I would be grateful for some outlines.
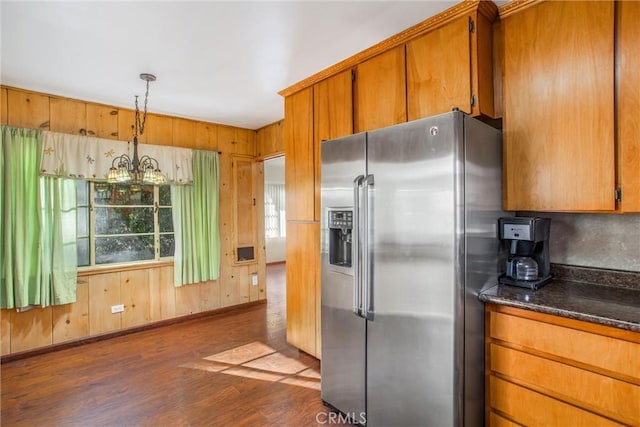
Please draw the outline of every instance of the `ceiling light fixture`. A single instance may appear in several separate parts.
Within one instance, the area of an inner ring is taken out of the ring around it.
[[[144,132],[147,116],[147,108],[149,88],[149,82],[157,80],[153,74],[143,73],[139,77],[146,82],[146,89],[143,114],[141,119],[138,104],[138,95],[135,96],[135,118],[133,140],[133,156],[131,159],[128,154],[123,154],[113,159],[112,166],[109,170],[107,178],[107,183],[132,184],[161,184],[167,181],[161,172],[157,160],[149,156],[145,155],[141,157],[138,156],[138,136],[142,136]]]

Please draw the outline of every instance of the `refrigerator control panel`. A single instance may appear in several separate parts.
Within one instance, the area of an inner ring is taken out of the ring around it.
[[[352,219],[353,212],[350,210],[329,210],[329,228],[333,228],[352,229],[353,227],[353,217]]]

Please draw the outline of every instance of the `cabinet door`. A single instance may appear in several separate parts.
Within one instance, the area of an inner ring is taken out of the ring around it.
[[[640,68],[640,2],[625,2],[617,2],[617,71],[618,83],[617,87],[618,107],[618,181],[622,191],[622,200],[619,207],[622,212],[640,212]]]
[[[314,107],[313,111],[314,121],[315,190],[315,220],[320,220],[320,189],[321,179],[320,174],[321,142],[343,136],[353,134],[353,111],[352,88],[352,71],[348,70],[320,82],[314,86],[313,91]]]
[[[287,225],[287,237],[286,242],[287,259],[286,280],[287,286],[286,293],[287,321],[287,341],[291,344],[312,355],[317,356],[316,347],[316,304],[320,297],[319,293],[318,274],[319,264],[317,258],[309,254],[318,254],[320,250],[319,229],[319,223],[297,223],[289,221]]]
[[[504,182],[505,210],[559,211],[594,211],[615,209],[614,82],[614,27],[613,2],[546,2],[535,5],[504,19],[504,154],[505,178]]]
[[[87,135],[101,138],[112,139],[118,139],[118,109],[93,103],[87,103],[86,110],[86,116]]]
[[[451,111],[454,107],[471,114],[472,83],[471,78],[471,39],[469,31],[470,18],[465,16],[407,43],[407,81],[408,103],[408,119],[413,120]]]
[[[233,157],[232,163],[233,177],[233,196],[234,216],[234,241],[235,263],[256,263],[257,248],[256,247],[256,198],[254,190],[253,161],[251,158],[243,157]]]
[[[355,91],[355,131],[359,132],[377,129],[407,121],[405,63],[405,49],[403,45],[383,53],[358,65],[356,70]]]
[[[312,88],[308,88],[285,98],[285,160],[286,216],[288,220],[314,220],[315,212],[315,164],[313,138],[313,93]]]

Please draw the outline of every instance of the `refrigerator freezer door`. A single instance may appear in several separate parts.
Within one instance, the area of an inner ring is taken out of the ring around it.
[[[456,225],[462,212],[456,193],[456,173],[460,156],[463,118],[462,113],[451,113],[370,132],[368,136],[368,174],[373,176],[374,185],[370,194],[370,214],[369,223],[372,288],[369,294],[374,320],[367,323],[367,426],[451,426],[457,423],[457,369],[455,345],[456,306],[462,298],[455,267],[457,258]]]
[[[357,245],[353,242],[352,266],[348,268],[329,264],[329,244],[328,213],[329,208],[354,209],[354,181],[359,176],[366,175],[366,134],[357,134],[351,136],[322,143],[321,150],[322,157],[321,212],[321,315],[322,339],[321,394],[324,401],[359,422],[363,419],[365,408],[365,375],[366,357],[365,353],[366,321],[354,313],[354,273],[361,261],[357,251]],[[354,218],[354,230],[358,227],[357,218]]]
[[[484,410],[484,306],[478,299],[478,294],[485,288],[493,286],[497,283],[498,267],[505,264],[497,259],[501,251],[498,238],[498,217],[512,215],[502,211],[502,153],[501,132],[473,118],[465,116],[465,270],[464,371],[464,394],[464,426],[483,426]]]

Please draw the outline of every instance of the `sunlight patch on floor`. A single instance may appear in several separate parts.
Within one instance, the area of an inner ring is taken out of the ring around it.
[[[282,383],[320,390],[320,373],[315,369],[308,366],[299,360],[282,354],[263,343],[257,341],[237,347],[204,358],[200,361],[187,363],[180,366],[184,368],[197,369],[210,372],[215,372],[266,381]]]

